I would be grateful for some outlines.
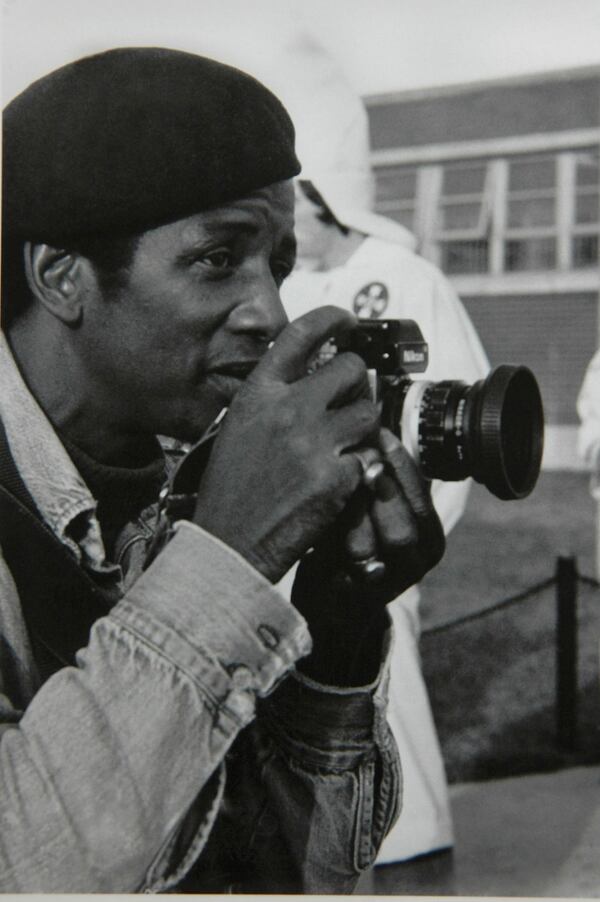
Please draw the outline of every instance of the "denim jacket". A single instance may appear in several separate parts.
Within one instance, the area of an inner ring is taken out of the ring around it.
[[[275,588],[229,547],[189,522],[181,521],[172,540],[141,575],[106,561],[93,499],[50,424],[24,384],[4,338],[0,336],[0,415],[19,474],[50,529],[85,570],[115,587],[115,606],[93,624],[87,645],[77,653],[76,666],[63,667],[42,685],[11,572],[0,554],[0,892],[158,892],[173,889],[202,892],[349,892],[374,855],[397,813],[400,787],[397,753],[385,719],[388,637],[384,662],[375,685],[349,689],[321,686],[295,673],[294,663],[311,649],[306,622]]]

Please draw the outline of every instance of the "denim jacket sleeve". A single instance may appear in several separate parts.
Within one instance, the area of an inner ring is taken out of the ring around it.
[[[216,892],[225,873],[230,891],[241,893],[351,893],[361,872],[373,863],[381,842],[393,822],[398,804],[400,775],[395,747],[385,719],[385,703],[381,683],[378,689],[343,690],[321,686],[294,673],[267,698],[259,701],[256,720],[240,737],[227,761],[228,778],[224,802],[204,852],[185,885],[185,891]]]
[[[28,700],[31,670],[25,638],[18,635],[18,600],[7,572],[2,580],[0,787],[0,891],[117,892],[176,889],[197,860],[198,888],[208,888],[199,875],[216,860],[214,851],[233,822],[235,843],[228,846],[241,870],[208,870],[215,891],[226,889],[243,873],[246,887],[258,882],[281,860],[283,872],[275,875],[273,886],[331,892],[350,890],[361,869],[368,864],[394,816],[398,792],[398,767],[384,719],[382,685],[344,693],[288,677],[295,661],[311,649],[305,622],[258,573],[228,548],[190,524],[181,524],[173,540],[106,618],[97,621],[75,667],[63,668]]]

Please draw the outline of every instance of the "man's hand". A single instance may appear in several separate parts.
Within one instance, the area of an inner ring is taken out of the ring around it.
[[[362,360],[352,353],[341,354],[316,372],[306,375],[309,363],[324,342],[356,322],[353,316],[336,307],[321,307],[288,324],[237,393],[224,420],[199,487],[194,521],[238,551],[269,580],[276,583],[334,522],[360,484],[361,468],[357,457],[347,450],[359,445],[372,443],[378,431],[378,411],[369,397],[367,373]]]
[[[386,467],[372,489],[359,491],[351,503],[349,528],[344,539],[344,549],[354,590],[358,589],[375,603],[382,604],[389,602],[410,586],[418,582],[442,557],[446,545],[443,528],[431,500],[430,485],[419,474],[415,464],[397,437],[387,429],[381,429],[379,436],[379,444]],[[385,566],[383,578],[370,580],[362,575],[355,563],[370,559],[381,560]]]
[[[386,624],[385,605],[421,579],[442,557],[445,546],[443,528],[432,504],[428,483],[421,478],[414,463],[398,439],[389,430],[380,430],[379,443],[386,469],[372,489],[361,487],[355,494],[343,515],[328,534],[299,564],[292,595],[293,603],[306,618],[313,638],[313,652],[299,665],[301,670],[321,682],[339,685],[364,685],[375,678],[380,663],[381,641]],[[385,573],[380,580],[365,581],[355,563],[370,558],[378,559],[385,564]]]

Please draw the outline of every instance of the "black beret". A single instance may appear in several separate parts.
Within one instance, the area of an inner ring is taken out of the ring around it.
[[[75,61],[34,82],[5,108],[3,125],[3,224],[11,239],[25,239],[60,244],[78,236],[139,232],[244,196],[261,187],[295,176],[300,168],[294,149],[294,130],[290,118],[278,99],[254,78],[230,66],[192,54],[160,48],[119,48]]]

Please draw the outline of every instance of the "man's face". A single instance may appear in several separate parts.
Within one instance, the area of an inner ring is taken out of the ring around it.
[[[288,181],[271,185],[237,201],[146,232],[140,237],[125,284],[110,299],[100,295],[85,307],[82,352],[92,392],[102,395],[102,407],[113,427],[123,431],[166,434],[190,441],[200,435],[230,399],[287,321],[279,296],[279,286],[293,266],[295,256],[293,187]]]

